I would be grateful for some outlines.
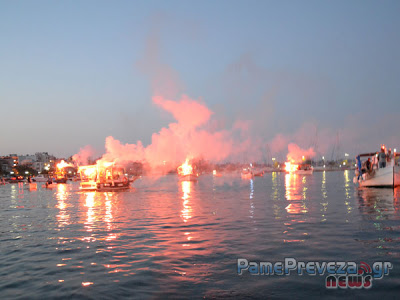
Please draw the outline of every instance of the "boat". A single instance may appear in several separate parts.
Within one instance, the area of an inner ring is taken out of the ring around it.
[[[286,172],[291,174],[306,175],[312,175],[313,173],[313,168],[311,165],[307,164],[293,164],[290,162],[285,162],[285,170]]]
[[[179,181],[197,181],[198,179],[198,178],[197,174],[187,174],[185,175],[179,175]]]
[[[264,171],[260,171],[258,172],[254,172],[254,176],[257,177],[262,177],[263,176],[265,172]]]
[[[353,182],[361,187],[389,187],[393,188],[400,185],[400,166],[396,164],[395,158],[397,153],[387,161],[386,160],[385,166],[381,166],[377,163],[377,159],[379,152],[375,152],[371,153],[359,154],[356,159],[357,161],[357,168],[355,172],[355,177],[353,178]],[[362,161],[363,158],[372,158],[371,165],[370,169],[366,168],[366,160]]]
[[[313,167],[310,165],[299,165],[299,168],[294,172],[295,174],[304,175],[312,175],[313,173]]]
[[[193,167],[189,162],[189,159],[186,159],[184,163],[180,166],[177,169],[178,177],[179,181],[197,181],[198,179],[198,174],[194,172]]]
[[[27,180],[22,176],[14,176],[16,177],[12,177],[7,181],[10,183],[17,183],[24,182]]]
[[[254,175],[251,169],[249,168],[244,168],[241,173],[241,178],[244,179],[251,179],[255,176]]]
[[[83,166],[79,167],[78,171],[80,175],[81,180],[80,185],[81,190],[111,191],[124,190],[130,188],[130,184],[136,180],[137,178],[132,179],[131,177],[130,179],[124,174],[124,170],[122,167],[118,166],[113,163],[98,163],[95,165]]]
[[[32,181],[35,182],[46,182],[48,181],[48,177],[47,179],[43,174],[40,174],[32,178]]]
[[[66,168],[70,168],[74,166],[73,165],[64,161],[65,160],[61,160],[57,165],[56,167],[55,178],[55,182],[64,184],[68,182],[66,181],[68,180]]]

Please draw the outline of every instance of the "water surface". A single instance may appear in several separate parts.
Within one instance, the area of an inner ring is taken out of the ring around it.
[[[156,179],[144,178],[134,183],[134,188],[125,192],[80,192],[77,183],[61,184],[54,190],[40,189],[32,191],[15,183],[0,187],[0,295],[4,298],[82,298],[97,299],[134,298],[146,299],[163,298],[237,298],[241,299],[311,297],[396,297],[400,291],[400,191],[389,189],[358,189],[353,186],[351,171],[316,173],[310,176],[296,176],[278,173],[269,174],[249,180],[242,180],[239,175],[226,175],[221,177],[201,176],[198,182],[178,182],[177,176],[171,175]],[[375,261],[391,261],[394,267],[389,276],[374,282],[371,290],[327,290],[324,285],[325,276],[265,276],[237,275],[237,258],[259,261],[283,261],[285,257],[294,257],[299,261],[364,261],[371,264]]]

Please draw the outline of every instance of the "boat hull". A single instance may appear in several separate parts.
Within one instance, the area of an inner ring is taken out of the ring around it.
[[[360,187],[393,187],[400,186],[400,166],[391,166],[389,167],[374,170],[373,175],[365,174],[362,175],[362,179],[358,180]]]
[[[81,190],[88,191],[116,191],[130,189],[130,183],[132,182],[124,181],[122,182],[106,183],[86,182],[81,182],[80,187]]]
[[[311,170],[297,170],[294,172],[293,172],[294,174],[303,175],[312,175],[313,173],[313,169],[309,169]]]
[[[198,180],[198,176],[194,174],[189,174],[185,175],[180,175],[179,177],[179,181],[196,181]]]

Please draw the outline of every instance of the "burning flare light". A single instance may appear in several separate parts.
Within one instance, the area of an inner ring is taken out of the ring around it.
[[[61,162],[57,164],[57,169],[60,170],[61,170],[66,167],[72,167],[72,165],[68,163],[67,163],[63,160],[61,160]]]
[[[297,164],[293,164],[290,162],[285,162],[285,171],[288,172],[295,172],[298,168],[299,165]]]
[[[189,160],[187,157],[186,160],[182,165],[177,168],[178,174],[178,175],[183,176],[193,174],[193,169],[192,165],[189,164]]]

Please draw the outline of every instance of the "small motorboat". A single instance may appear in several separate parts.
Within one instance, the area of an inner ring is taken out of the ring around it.
[[[48,181],[48,177],[47,179],[43,174],[40,174],[36,176],[31,179],[34,182],[46,182]]]

